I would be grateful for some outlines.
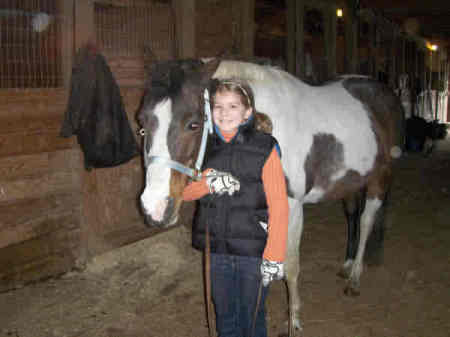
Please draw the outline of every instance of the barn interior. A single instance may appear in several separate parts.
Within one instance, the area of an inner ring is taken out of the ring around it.
[[[448,101],[448,85],[450,77],[450,2],[446,0],[410,1],[388,0],[136,0],[1,0],[0,5],[0,298],[0,335],[20,337],[105,336],[144,337],[144,328],[158,329],[139,313],[151,309],[143,304],[131,314],[134,320],[119,319],[123,326],[114,325],[113,319],[121,316],[109,316],[100,309],[88,317],[78,316],[74,320],[89,322],[81,331],[73,324],[66,331],[61,325],[69,311],[34,293],[38,291],[57,297],[56,284],[92,280],[103,287],[110,285],[100,273],[118,266],[121,274],[151,278],[154,272],[135,269],[137,258],[125,254],[138,254],[173,271],[181,271],[190,276],[201,271],[200,257],[191,252],[188,240],[193,205],[186,205],[185,214],[175,232],[146,227],[138,201],[145,179],[142,159],[139,155],[118,166],[86,170],[84,156],[76,137],[61,137],[60,133],[70,95],[73,70],[79,51],[86,47],[104,57],[120,89],[121,97],[132,131],[140,129],[135,115],[140,105],[150,64],[160,60],[225,56],[247,58],[270,63],[313,85],[320,85],[337,76],[350,73],[370,76],[388,85],[400,98],[407,118],[417,116],[427,121],[450,125],[450,105]],[[427,162],[421,157],[408,157],[404,165],[406,174],[400,181],[420,181],[418,189],[399,188],[395,195],[405,200],[396,202],[407,208],[407,201],[417,209],[432,200],[428,216],[405,211],[402,220],[430,222],[430,227],[416,229],[411,245],[393,242],[390,247],[401,249],[399,255],[426,249],[425,255],[416,254],[399,259],[398,269],[407,261],[412,267],[392,275],[385,269],[369,283],[373,293],[372,301],[353,308],[357,313],[376,308],[379,320],[410,322],[385,327],[387,336],[413,336],[431,326],[433,337],[448,336],[448,322],[439,315],[448,316],[448,249],[448,177],[449,149],[447,137],[438,157]],[[334,324],[338,319],[353,319],[337,312],[352,305],[332,306],[337,314],[322,321],[311,316],[327,308],[307,293],[306,302],[317,306],[309,315],[310,332],[336,337],[347,331],[360,337],[381,336],[384,327],[371,328],[359,322],[351,326]],[[141,295],[161,296],[151,304],[159,308],[181,281],[175,277],[176,283],[161,284]],[[175,325],[187,335],[207,336],[204,324],[197,330],[185,327],[193,324],[189,319],[204,320],[201,311]],[[306,266],[333,280],[333,259],[325,253],[328,263]],[[182,290],[174,302],[174,306],[185,300],[191,305],[201,307],[202,292],[193,297]],[[189,270],[162,254],[164,250],[199,266]],[[313,208],[311,219],[320,221],[324,227],[335,220],[321,218],[322,210]],[[377,296],[392,295],[399,303],[389,307],[378,302]],[[37,311],[52,307],[54,318],[45,323]],[[409,305],[400,295],[411,295],[412,306],[402,316],[395,315]],[[420,316],[421,304],[431,308],[433,300],[437,306],[428,315]],[[21,315],[31,322],[33,316],[40,319],[38,330],[20,319]],[[72,292],[83,293],[83,285],[65,288],[67,299]],[[148,336],[173,336],[167,326]],[[440,248],[433,254],[419,242],[422,237],[427,244]],[[386,290],[392,282],[404,291],[394,294]],[[202,277],[196,274],[185,283],[194,286]],[[324,326],[331,322],[337,330],[333,336]],[[174,248],[169,240],[180,240],[183,248]],[[108,316],[108,325],[91,327]],[[27,312],[27,296],[36,312]],[[273,321],[286,315],[273,310]],[[309,257],[320,255],[307,245]],[[336,243],[330,240],[329,249],[341,249]],[[402,237],[400,230],[393,228],[394,238]],[[128,290],[121,295],[133,297],[137,294]],[[314,278],[310,275],[305,284],[314,284]],[[141,280],[130,285],[145,287]],[[129,257],[136,263],[125,267]],[[425,273],[436,275],[428,282]],[[121,287],[127,280],[121,280],[114,284]],[[276,293],[283,294],[282,286],[277,286]],[[170,311],[173,319],[182,313]],[[340,296],[330,290],[329,298]],[[77,302],[79,312],[87,309]],[[137,321],[143,324],[140,328],[132,327]],[[283,330],[274,324],[272,332]],[[380,293],[377,283],[386,286]],[[136,143],[142,144],[136,131]],[[418,293],[423,294],[418,300],[413,295]]]

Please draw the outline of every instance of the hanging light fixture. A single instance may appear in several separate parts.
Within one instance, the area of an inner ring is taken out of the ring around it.
[[[439,48],[437,44],[432,44],[434,43],[427,42],[426,44],[427,48],[431,51],[437,51]]]
[[[338,16],[339,18],[343,16],[343,10],[340,8],[339,7],[336,11],[337,18]]]

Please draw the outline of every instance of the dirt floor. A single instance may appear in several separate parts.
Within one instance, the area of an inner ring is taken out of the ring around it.
[[[335,275],[343,261],[346,228],[340,203],[307,206],[305,213],[305,229],[301,250],[301,264],[302,270],[300,288],[303,301],[302,316],[305,337],[450,337],[450,139],[446,139],[428,159],[417,154],[405,156],[395,167],[396,178],[388,214],[384,265],[366,269],[362,277],[361,296],[350,298],[343,295],[344,281]],[[61,277],[0,294],[0,336],[25,337],[207,337],[202,280],[201,255],[190,247],[190,235],[188,227],[180,227],[98,257],[89,264],[84,272],[72,272]],[[287,299],[284,283],[276,282],[272,287],[267,303],[269,335],[273,337],[286,333]]]

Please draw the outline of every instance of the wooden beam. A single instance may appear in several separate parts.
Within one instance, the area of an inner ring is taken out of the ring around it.
[[[68,89],[70,85],[71,71],[73,60],[74,43],[73,39],[74,35],[73,29],[74,25],[74,0],[58,0],[58,4],[62,15],[61,28],[62,37],[61,38],[61,52],[62,62],[61,69],[63,77],[63,86]]]
[[[355,5],[354,0],[348,0],[346,9],[344,13],[345,17],[345,28],[346,50],[346,72],[351,73],[358,73],[358,20],[355,15],[355,11],[354,7]]]
[[[305,72],[305,66],[304,43],[304,32],[305,10],[305,0],[297,0],[296,3],[295,13],[296,21],[296,31],[295,35],[296,37],[295,41],[296,49],[296,69],[295,74],[300,78],[304,78]]]
[[[98,252],[92,247],[97,247],[100,245],[93,243],[100,240],[100,236],[97,229],[102,224],[97,197],[97,180],[96,176],[97,172],[93,170],[90,172],[83,170],[81,174],[81,204],[80,227],[80,261],[85,261]],[[96,44],[94,14],[94,1],[90,0],[77,0],[75,3],[75,23],[74,27],[75,31],[75,51],[89,43]],[[82,162],[82,155],[80,159]]]
[[[76,33],[75,36],[75,50],[77,50],[88,42],[91,42],[95,44],[96,40],[95,34],[94,13],[94,1],[90,0],[77,0],[75,3],[75,17],[74,28]]]
[[[337,30],[336,5],[332,4],[323,8],[324,26],[324,33],[325,51],[327,62],[327,78],[333,78],[336,74],[336,46]]]
[[[391,88],[395,88],[396,84],[397,70],[397,61],[396,44],[398,41],[397,36],[394,32],[392,39],[390,47],[391,48],[390,53],[391,54],[390,61],[391,63],[389,69],[389,85]]]
[[[176,57],[182,58],[196,57],[196,38],[195,40],[196,32],[195,25],[196,19],[195,0],[173,0],[172,3],[175,13],[175,30],[177,45]]]
[[[294,74],[296,73],[296,0],[286,0],[286,19],[287,25],[286,48],[286,68],[289,73]]]
[[[241,20],[242,24],[241,25],[242,29],[241,50],[242,55],[250,57],[254,55],[255,26],[255,15],[254,17],[255,9],[255,0],[242,0],[242,13]]]

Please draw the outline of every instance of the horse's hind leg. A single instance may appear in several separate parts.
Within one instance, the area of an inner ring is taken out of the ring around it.
[[[356,256],[359,240],[359,230],[361,215],[364,209],[365,203],[366,191],[365,187],[359,191],[343,199],[343,205],[344,213],[346,217],[347,221],[347,245],[346,252],[345,261],[338,275],[344,278],[349,278],[351,269],[354,260]]]
[[[289,205],[290,209],[288,239],[287,256],[285,265],[286,271],[286,279],[289,297],[289,337],[295,337],[302,329],[300,318],[300,310],[301,304],[298,283],[300,271],[300,264],[299,260],[300,256],[300,244],[303,227],[303,207],[302,203],[296,200],[289,198]]]
[[[391,174],[390,169],[386,167],[381,173],[371,178],[367,186],[367,196],[363,213],[362,212],[360,223],[358,250],[354,261],[353,261],[347,286],[345,290],[345,294],[350,295],[359,295],[360,276],[363,269],[363,260],[365,256],[367,242],[375,223],[377,227],[376,232],[377,236],[372,236],[370,241],[379,239],[376,249],[380,250],[382,248],[384,227],[384,209],[386,206],[386,196],[389,190]]]

